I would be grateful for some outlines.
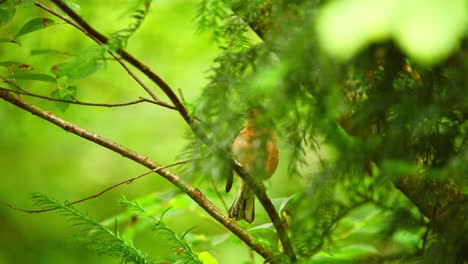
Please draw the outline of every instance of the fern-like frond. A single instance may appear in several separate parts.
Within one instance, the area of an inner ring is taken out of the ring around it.
[[[183,238],[194,228],[189,229],[181,236],[167,226],[163,220],[165,213],[171,209],[169,208],[164,211],[159,218],[155,217],[152,213],[143,208],[138,202],[134,201],[130,201],[124,198],[122,198],[120,202],[122,205],[127,207],[131,210],[150,219],[155,222],[152,230],[162,232],[167,240],[176,243],[173,247],[176,257],[177,263],[184,263],[203,264],[191,247]]]
[[[118,50],[126,47],[129,39],[139,28],[148,14],[150,10],[150,6],[153,0],[133,0],[129,8],[129,12],[131,12],[130,19],[131,17],[132,21],[127,28],[122,29],[112,33],[110,36],[109,42],[108,44],[111,50]]]
[[[90,248],[100,255],[106,255],[120,258],[121,263],[131,263],[146,264],[155,263],[154,261],[132,245],[133,244],[121,237],[117,229],[111,230],[93,219],[91,217],[72,206],[67,204],[67,202],[62,203],[43,194],[37,193],[33,193],[32,198],[38,208],[56,208],[56,211],[68,219],[69,222],[73,223],[73,226],[81,228],[81,238],[86,244]],[[115,227],[118,226],[116,222]]]

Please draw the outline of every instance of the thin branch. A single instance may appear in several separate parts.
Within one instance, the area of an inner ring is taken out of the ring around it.
[[[107,42],[107,38],[106,41],[102,41],[99,37],[96,37],[92,34],[90,34],[84,29],[66,17],[52,10],[46,6],[39,2],[35,2],[35,5],[55,16],[59,18],[76,28],[83,33],[100,45],[106,44]],[[122,59],[116,56],[113,51],[107,50],[108,53],[119,63],[136,82],[151,96],[154,100],[159,102],[160,101],[156,95],[136,76],[122,60]]]
[[[160,87],[163,91],[168,97],[177,109],[186,122],[192,127],[193,125],[192,120],[187,109],[167,83],[147,66],[138,60],[130,54],[124,50],[119,50],[118,52],[124,60],[128,62],[132,65],[138,69],[143,73],[151,80]],[[58,6],[62,11],[70,17],[78,24],[81,31],[91,38],[99,43],[104,44],[108,42],[108,38],[103,35],[96,30],[92,27],[82,18],[64,2],[61,0],[51,0],[54,4]],[[58,16],[61,18],[64,16]],[[38,6],[42,8],[39,4]],[[70,21],[67,17],[66,19]]]
[[[225,201],[223,196],[221,194],[216,184],[216,182],[215,182],[213,177],[209,177],[210,179],[210,181],[216,194],[218,198],[221,202],[226,212],[228,211],[228,207]]]
[[[8,90],[8,91],[19,94],[45,99],[50,101],[54,101],[67,103],[83,105],[90,106],[95,106],[114,107],[125,106],[139,103],[143,102],[147,102],[162,106],[174,110],[178,110],[174,106],[170,105],[165,102],[158,99],[154,100],[149,99],[141,97],[137,100],[132,101],[130,102],[114,104],[91,103],[83,102],[73,97],[72,96],[73,102],[72,100],[58,99],[32,93],[28,92],[20,87],[19,85],[4,77],[0,75],[0,79],[4,80],[4,82],[8,83],[20,91],[16,91],[5,88],[0,87],[0,89]],[[11,72],[11,75],[14,76],[14,72]]]
[[[161,167],[148,171],[137,176],[135,176],[120,182],[112,185],[95,194],[67,203],[67,205],[72,205],[76,204],[96,198],[109,191],[115,188],[124,184],[129,184],[138,179],[145,176],[163,169],[187,163],[193,161],[193,159],[190,160],[180,161]],[[1,203],[10,208],[19,211],[27,213],[39,213],[51,211],[58,209],[58,207],[49,208],[37,210],[23,209],[12,205],[2,201],[0,203]]]
[[[84,102],[77,99],[73,98],[74,100],[59,99],[45,96],[28,92],[23,90],[24,91],[16,91],[9,89],[1,87],[0,86],[0,90],[2,90],[14,93],[43,99],[50,101],[67,103],[81,105],[85,106],[108,107],[119,107],[137,104],[145,102],[149,102],[163,106],[172,109],[174,109],[174,107],[169,105],[162,104],[159,102],[144,98],[140,98],[136,100],[131,101],[122,103],[108,104],[102,103],[98,103]]]
[[[62,128],[66,131],[90,141],[119,154],[140,164],[152,170],[157,170],[156,172],[170,182],[176,186],[185,193],[209,214],[220,223],[243,241],[250,247],[265,259],[269,258],[274,254],[262,245],[254,242],[254,238],[246,231],[225,215],[195,187],[187,183],[179,176],[170,171],[166,168],[161,168],[162,166],[148,158],[138,153],[113,142],[96,134],[90,132],[74,124],[64,120],[53,114],[33,105],[12,93],[4,90],[0,90],[0,98],[14,105]]]

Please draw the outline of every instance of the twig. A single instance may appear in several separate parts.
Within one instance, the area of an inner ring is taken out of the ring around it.
[[[144,98],[140,98],[136,100],[131,101],[122,103],[107,104],[103,103],[96,103],[84,102],[79,100],[72,97],[75,100],[70,100],[53,98],[41,95],[28,92],[23,90],[21,91],[16,91],[9,89],[1,87],[0,86],[0,90],[2,90],[18,94],[44,99],[50,101],[67,103],[81,105],[85,106],[106,107],[119,107],[131,105],[145,102],[149,102],[155,104],[157,104],[163,106],[167,108],[174,109],[174,107],[169,105],[163,104],[160,102],[156,102],[156,101]]]
[[[210,181],[216,194],[221,202],[226,212],[228,211],[228,207],[225,201],[223,196],[221,194],[213,178],[214,177],[209,177],[210,179]]]
[[[113,142],[107,139],[86,130],[74,124],[64,120],[55,115],[44,110],[27,102],[21,98],[5,90],[0,90],[0,97],[6,101],[64,129],[66,131],[102,146],[138,163],[152,170],[160,169],[155,172],[176,186],[185,193],[210,215],[234,234],[238,237],[251,248],[264,258],[269,258],[274,254],[262,245],[254,242],[254,238],[247,232],[234,222],[227,217],[195,187],[183,181],[181,177],[177,175],[148,158],[138,153]]]
[[[102,41],[100,38],[96,37],[92,34],[90,34],[84,29],[66,17],[52,10],[46,6],[39,2],[35,2],[35,5],[55,16],[59,18],[76,28],[83,33],[100,45],[106,44],[107,42],[107,38],[106,41]],[[156,95],[135,75],[121,59],[121,58],[117,57],[112,51],[108,50],[107,52],[119,63],[136,82],[151,96],[154,100],[159,102],[160,101]]]
[[[67,203],[67,205],[72,205],[96,198],[109,191],[115,188],[124,184],[129,184],[138,179],[154,172],[167,168],[186,163],[193,161],[193,160],[189,160],[177,162],[161,167],[148,171],[137,176],[135,176],[120,182],[112,185],[95,194],[77,200],[72,202]],[[51,211],[58,209],[58,207],[37,210],[23,209],[12,205],[2,201],[0,203],[1,203],[10,208],[19,211],[27,213],[39,213]]]
[[[234,159],[234,169],[243,180],[253,189],[256,196],[267,213],[272,223],[276,230],[284,251],[287,256],[294,262],[296,261],[296,258],[293,247],[287,232],[271,200],[267,195],[263,183],[257,181],[249,175],[238,161]]]

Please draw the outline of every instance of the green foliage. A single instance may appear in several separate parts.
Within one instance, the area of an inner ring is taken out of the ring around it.
[[[206,251],[203,255],[207,262],[202,262],[184,239],[191,230],[187,230],[184,234],[180,236],[167,226],[163,220],[164,215],[169,209],[163,212],[159,218],[157,218],[135,201],[130,201],[124,198],[120,202],[122,206],[127,208],[127,211],[130,218],[126,220],[129,223],[123,233],[119,230],[123,220],[122,218],[114,218],[106,224],[97,222],[86,214],[78,210],[74,207],[65,203],[60,202],[41,194],[36,193],[32,195],[36,206],[42,209],[47,209],[52,208],[65,217],[74,226],[80,228],[79,239],[91,249],[100,255],[105,255],[120,258],[122,263],[159,263],[137,249],[133,243],[129,230],[138,229],[136,225],[143,226],[147,231],[147,220],[152,224],[151,230],[158,234],[158,237],[167,241],[171,246],[174,252],[172,257],[165,257],[159,256],[158,258],[171,263],[217,263],[208,257],[211,255]]]
[[[156,263],[142,253],[130,242],[121,237],[117,229],[117,221],[114,226],[114,231],[108,228],[78,210],[72,206],[60,202],[50,198],[42,194],[37,193],[32,196],[36,206],[43,209],[54,208],[71,222],[75,226],[81,228],[80,232],[84,243],[85,243],[99,254],[107,255],[120,258],[121,263]]]
[[[166,213],[170,208],[166,209],[157,220],[151,213],[141,206],[136,202],[127,201],[125,198],[121,200],[121,204],[127,207],[131,210],[138,213],[139,216],[148,217],[152,219],[155,223],[152,228],[153,231],[160,233],[162,238],[165,238],[168,243],[175,243],[172,247],[175,251],[174,257],[166,260],[172,263],[194,263],[201,264],[203,263],[193,251],[188,243],[184,239],[186,236],[193,228],[188,230],[182,235],[180,237],[163,222],[163,218]]]
[[[422,24],[407,19],[398,24],[399,28],[388,28],[388,19],[397,19],[387,10],[385,1],[366,1],[330,1],[322,5],[312,2],[297,2],[273,5],[271,15],[275,18],[263,43],[238,50],[229,48],[215,60],[210,84],[204,88],[197,110],[206,131],[213,131],[214,142],[225,142],[216,135],[229,139],[232,131],[238,131],[240,117],[232,113],[243,113],[248,107],[260,104],[264,106],[272,125],[291,148],[290,173],[300,172],[301,165],[310,164],[310,151],[315,152],[320,159],[313,173],[305,173],[305,186],[299,197],[286,206],[291,216],[290,230],[297,252],[304,263],[315,262],[346,263],[351,260],[398,261],[421,254],[429,239],[423,236],[430,214],[420,207],[435,203],[434,199],[446,199],[437,196],[425,195],[421,190],[402,187],[398,182],[403,176],[425,177],[435,185],[458,178],[456,171],[464,171],[464,166],[458,167],[449,175],[441,171],[449,170],[451,161],[460,159],[466,152],[466,119],[468,94],[466,90],[466,55],[456,47],[467,30],[438,25],[434,30],[443,28],[446,42],[437,44],[440,34],[431,31],[431,40],[416,34],[404,40],[399,37],[407,29],[422,26],[431,28],[432,23],[439,23],[434,13],[418,12],[419,7],[427,7],[426,3],[400,7],[404,14],[418,13]],[[391,35],[393,31],[402,50],[389,43],[383,43],[364,50],[370,43],[385,41]],[[239,40],[239,30],[230,31],[226,30],[220,43],[229,43],[230,38]],[[435,64],[450,55],[458,58],[433,68],[425,68],[416,63]],[[219,161],[206,164],[206,174],[216,166],[222,171],[223,155],[218,155]],[[463,21],[466,8],[457,8],[456,15],[445,21]],[[347,59],[348,63],[338,64],[322,52],[322,48],[333,55]],[[450,4],[436,11],[447,17],[452,15]],[[224,28],[239,28],[233,20],[222,21]],[[462,237],[459,233],[448,232],[447,237]],[[445,254],[445,249],[438,248],[438,254]],[[230,140],[220,147],[229,148]],[[243,1],[235,1],[239,5],[249,5]],[[466,184],[465,180],[458,188],[462,190]],[[366,208],[367,214],[356,214]],[[455,253],[457,258],[463,258],[462,253]],[[243,12],[236,12],[232,16],[240,16]],[[416,61],[405,57],[405,52]],[[213,28],[221,27],[211,22]],[[392,181],[400,190],[393,188]],[[426,261],[425,256],[417,261]],[[386,251],[390,247],[396,251]],[[320,46],[315,41],[318,37]]]
[[[60,88],[56,90],[51,93],[51,97],[55,99],[67,100],[68,101],[73,101],[75,97],[77,92],[77,88],[74,86],[68,86],[64,88]],[[63,112],[65,112],[68,108],[70,104],[70,103],[56,101],[56,106]]]
[[[196,158],[181,175],[200,189],[211,200],[220,203],[217,188],[232,171],[229,154],[232,142],[242,127],[246,110],[261,106],[264,111],[261,122],[276,133],[282,144],[281,161],[290,169],[277,172],[274,178],[284,176],[282,187],[270,186],[283,198],[274,201],[286,225],[300,263],[464,263],[468,259],[467,190],[468,79],[467,32],[468,8],[465,1],[418,0],[404,1],[377,0],[331,1],[282,1],[200,0],[195,20],[198,30],[212,32],[213,38],[221,50],[210,66],[207,81],[197,100],[182,100],[196,118],[195,129],[207,138],[200,139],[190,131],[188,147],[183,150],[183,156]],[[59,203],[42,195],[34,196],[41,207],[51,206],[87,227],[83,234],[93,239],[90,244],[100,252],[120,257],[123,262],[151,262],[130,241],[150,224],[161,240],[170,242],[174,254],[162,260],[178,263],[217,263],[208,251],[228,240],[228,234],[204,235],[202,240],[188,231],[180,236],[164,222],[188,215],[207,220],[183,194],[173,192],[145,204],[123,200],[129,210],[100,224],[65,203]],[[106,52],[126,48],[129,39],[147,18],[151,1],[137,0],[128,3],[122,15],[130,15],[131,25],[110,35],[110,43],[72,52],[75,56],[51,68],[55,77],[35,71],[20,59],[0,62],[2,75],[11,89],[26,90],[23,81],[40,81],[53,85],[51,98],[73,100],[77,94],[77,83],[105,67]],[[282,252],[277,235],[270,223],[257,223],[248,229],[257,241],[274,252]],[[0,10],[0,26],[6,26],[15,16],[17,1],[6,1]],[[11,36],[20,36],[46,27],[34,18]],[[64,54],[53,49],[35,49],[31,53],[55,58]],[[118,223],[129,223],[122,235],[117,231]],[[265,220],[266,214],[257,208],[256,219]],[[299,174],[301,186],[289,187]],[[60,110],[65,111],[69,104],[56,103]],[[106,227],[118,218],[113,232]],[[286,255],[278,254],[279,263]],[[13,40],[5,36],[0,42]],[[167,203],[174,208],[166,212]]]
[[[115,51],[126,47],[129,39],[137,30],[141,25],[145,18],[149,13],[152,0],[135,0],[131,1],[128,1],[122,12],[121,17],[130,13],[130,16],[133,21],[129,25],[128,27],[117,31],[111,34],[109,40],[108,45],[110,49]]]

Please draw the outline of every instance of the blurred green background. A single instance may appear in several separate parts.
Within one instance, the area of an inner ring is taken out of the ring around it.
[[[29,193],[42,192],[61,201],[67,200],[71,201],[96,193],[110,185],[145,172],[145,168],[110,151],[67,132],[4,101],[0,101],[0,172],[2,179],[0,186],[0,200],[22,208],[33,208]],[[150,14],[129,42],[127,50],[146,64],[158,74],[174,89],[180,89],[187,102],[194,102],[205,84],[211,62],[220,51],[207,33],[197,33],[194,20],[198,1],[174,0],[170,1],[154,1]],[[103,108],[72,105],[64,114],[51,102],[24,97],[32,102],[86,129],[143,154],[164,165],[177,161],[180,154],[188,142],[185,137],[187,126],[177,112],[149,104],[141,104],[118,108]],[[77,231],[65,218],[55,213],[27,214],[0,206],[0,263],[110,263],[118,261],[109,257],[97,256],[73,238]],[[60,24],[41,31],[29,34],[21,38],[21,46],[3,42],[0,47],[1,61],[17,61],[31,65],[37,72],[46,73],[53,65],[65,61],[68,57],[29,56],[31,50],[48,48],[75,53],[94,44],[91,40],[69,25]],[[146,94],[116,62],[108,61],[105,68],[90,77],[77,82],[79,99],[83,101],[106,103],[116,103],[134,100]],[[107,219],[123,211],[117,202],[123,194],[129,200],[176,189],[158,175],[150,175],[130,184],[119,187],[98,198],[76,206],[98,220]],[[80,14],[102,33],[108,34],[128,25],[129,21],[120,15],[126,1],[113,1],[111,7],[107,1],[77,1],[81,8]],[[195,226],[194,235],[225,235],[227,231],[218,224],[206,221],[207,214],[190,202],[193,209],[175,217],[167,217],[168,224],[179,234]],[[195,247],[195,250],[207,250],[221,263],[240,263],[249,259],[249,250],[236,239],[231,237],[215,247]],[[299,186],[299,179],[288,177],[283,151],[279,170],[270,182],[269,191],[272,197],[285,197],[291,195]],[[0,30],[0,36],[5,37],[11,32],[15,32],[32,17],[53,17],[36,7],[18,8],[14,21]],[[151,255],[166,254],[156,235],[148,230],[136,235],[136,246]],[[49,95],[55,89],[48,83],[25,82],[25,86],[29,91]],[[160,97],[168,101],[160,90],[140,73],[142,79]],[[253,226],[267,222],[264,211],[257,206],[259,214]],[[228,204],[234,199],[235,191],[224,196]],[[190,182],[190,175],[181,175]],[[221,206],[220,200],[215,200],[216,205]]]

